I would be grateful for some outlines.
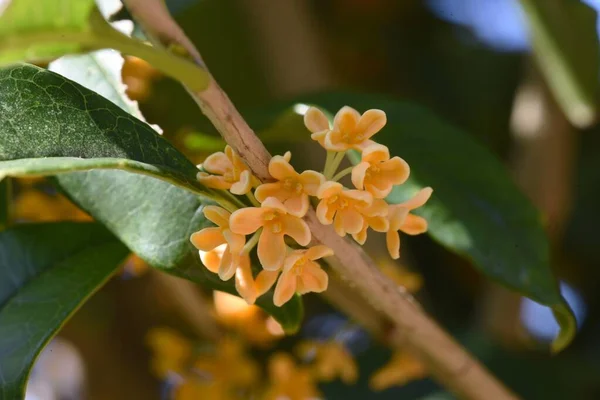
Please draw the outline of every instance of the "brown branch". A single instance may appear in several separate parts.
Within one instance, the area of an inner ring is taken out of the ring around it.
[[[515,399],[515,395],[508,390],[431,319],[426,315],[414,300],[383,275],[359,246],[338,236],[331,226],[324,226],[319,223],[313,210],[310,210],[305,218],[313,234],[313,242],[326,245],[334,250],[336,261],[331,263],[332,267],[379,312],[389,319],[397,333],[395,341],[400,342],[423,361],[436,379],[461,398],[470,399]],[[262,181],[271,180],[267,167],[271,157],[262,143],[238,112],[228,97],[212,77],[209,86],[204,92],[190,92],[204,113],[212,122],[228,144],[242,157],[253,172]],[[125,2],[136,19],[150,35],[160,32],[163,42],[169,30],[154,25],[167,18],[163,15],[157,16],[147,12],[136,15],[135,10],[142,0],[126,0]],[[173,42],[186,48],[190,55],[199,52],[193,48],[189,48],[189,41],[179,41],[180,28],[170,37]],[[152,3],[160,3],[160,0],[146,1],[143,6],[148,10]],[[154,7],[158,12],[161,7]]]

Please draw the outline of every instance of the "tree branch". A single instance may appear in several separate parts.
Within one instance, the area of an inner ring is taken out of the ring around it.
[[[427,316],[409,294],[399,289],[396,284],[385,277],[359,246],[337,235],[331,226],[325,226],[319,223],[312,208],[305,218],[312,232],[313,244],[322,243],[334,250],[336,260],[330,264],[340,275],[352,285],[373,308],[385,316],[395,329],[394,341],[399,342],[423,361],[436,379],[461,398],[470,399],[512,399],[516,398],[477,361],[473,358],[431,319]],[[239,113],[212,76],[207,90],[199,92],[189,92],[225,140],[244,160],[255,175],[263,182],[271,180],[267,167],[271,156],[262,143]],[[134,17],[150,35],[159,35],[162,43],[177,44],[185,48],[190,55],[196,55],[200,61],[199,53],[188,40],[181,40],[182,31],[165,12],[160,0],[124,0]]]

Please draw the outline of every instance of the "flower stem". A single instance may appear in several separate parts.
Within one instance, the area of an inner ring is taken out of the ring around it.
[[[261,205],[255,197],[251,190],[246,195],[248,199],[249,199],[253,206],[258,207],[262,206]]]
[[[325,165],[323,170],[323,174],[324,174],[327,179],[328,177],[328,173],[332,162],[335,157],[336,153],[328,150],[327,153]]]
[[[259,228],[253,235],[243,248],[241,253],[244,254],[248,254],[256,245],[257,244],[260,237],[261,231],[262,233],[262,228]]]
[[[331,180],[334,181],[338,181],[345,176],[351,173],[353,168],[353,166],[351,166],[341,171],[334,176]]]
[[[345,152],[340,152],[336,154],[335,155],[329,167],[329,169],[325,175],[327,179],[331,179],[332,177],[336,172],[345,155]]]

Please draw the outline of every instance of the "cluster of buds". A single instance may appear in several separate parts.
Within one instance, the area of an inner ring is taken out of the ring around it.
[[[202,171],[198,173],[198,180],[207,187],[229,191],[233,194],[247,197],[253,206],[227,210],[218,206],[204,206],[204,215],[216,225],[192,234],[191,241],[200,251],[202,262],[212,272],[217,273],[223,281],[235,277],[235,285],[240,295],[250,304],[276,284],[273,301],[278,307],[290,300],[295,293],[322,292],[328,287],[328,277],[316,260],[333,255],[333,251],[322,245],[305,248],[311,241],[311,232],[303,218],[309,209],[311,198],[315,198],[317,219],[324,225],[333,225],[336,233],[342,237],[349,234],[361,245],[366,241],[368,228],[386,233],[387,248],[392,258],[397,259],[401,253],[399,231],[413,235],[427,231],[427,220],[409,212],[423,205],[432,193],[431,188],[424,188],[411,199],[401,204],[390,205],[383,199],[389,195],[393,187],[406,181],[410,172],[408,164],[399,157],[390,157],[388,148],[370,139],[386,125],[386,114],[380,110],[369,110],[361,115],[351,107],[344,107],[337,113],[331,126],[325,114],[313,106],[305,112],[304,121],[314,140],[328,151],[323,173],[309,170],[298,173],[290,163],[291,153],[272,157],[268,170],[275,182],[261,183],[229,145],[221,152],[210,155],[201,166]],[[337,172],[346,152],[352,150],[361,151],[361,163]],[[255,278],[251,270],[250,253],[255,246],[262,269]],[[338,180],[350,174],[353,189],[345,188]],[[286,243],[286,235],[296,243],[291,249]]]

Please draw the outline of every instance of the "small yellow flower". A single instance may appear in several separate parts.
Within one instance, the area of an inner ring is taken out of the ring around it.
[[[191,235],[190,240],[195,247],[200,250],[201,259],[206,267],[212,272],[218,273],[219,277],[223,280],[228,280],[236,273],[236,268],[240,261],[240,254],[245,243],[245,236],[233,233],[229,225],[230,213],[222,208],[215,206],[206,206],[203,210],[205,217],[218,226],[205,228]],[[221,257],[218,257],[220,250],[216,248],[222,245],[226,245],[222,252]],[[202,252],[210,252],[203,256]],[[217,259],[219,261],[218,268],[216,263]]]
[[[395,352],[392,357],[391,361],[383,367],[374,373],[369,382],[371,388],[376,391],[381,391],[393,386],[401,386],[406,384],[411,381],[424,378],[427,374],[425,367],[419,360],[404,352]]]
[[[151,361],[151,367],[154,374],[161,378],[166,377],[169,372],[181,372],[191,357],[192,351],[192,347],[191,343],[177,332],[168,328],[153,328],[148,333],[146,339],[147,344],[151,349],[153,353]]]
[[[354,384],[358,378],[358,368],[354,359],[351,354],[342,343],[335,341],[322,342],[306,341],[299,345],[297,350],[299,355],[304,359],[310,359],[314,358],[313,368],[317,379],[328,382],[333,380],[338,377],[347,385]]]
[[[364,220],[362,228],[358,233],[352,235],[356,242],[362,245],[366,242],[368,227],[378,232],[387,232],[389,228],[389,222],[387,218],[387,215],[389,207],[388,203],[381,199],[374,199],[372,204],[365,209],[360,210]]]
[[[274,197],[282,202],[290,214],[299,217],[303,217],[306,213],[309,207],[309,195],[315,196],[318,188],[324,183],[325,179],[323,175],[317,172],[309,170],[303,172],[299,174],[290,164],[291,153],[287,152],[284,156],[274,156],[269,163],[269,172],[272,177],[279,181],[274,183],[268,183],[258,186],[254,193],[256,198],[259,202],[263,202],[267,197]]]
[[[387,122],[385,113],[383,111],[374,109],[366,111],[362,116],[353,108],[346,106],[339,110],[334,119],[334,124],[333,129],[326,133],[324,141],[324,146],[327,150],[336,151],[345,151],[353,149],[361,151],[374,143],[370,138],[382,129]]]
[[[327,288],[328,282],[328,277],[326,272],[322,270],[318,263],[314,260],[334,255],[330,248],[320,245],[305,249],[292,251],[284,260],[282,273],[276,286],[273,301],[276,306],[280,306],[284,304],[292,298],[293,294],[297,292],[301,294],[312,292],[322,292]]]
[[[352,182],[358,190],[366,190],[372,194],[374,198],[384,198],[389,195],[394,185],[398,185],[404,183],[408,177],[410,172],[409,166],[401,157],[394,157],[390,159],[389,149],[385,146],[380,144],[373,144],[363,150],[361,162],[356,165],[352,170]]]
[[[317,207],[316,213],[319,220],[322,224],[327,225],[333,224],[338,235],[343,236],[347,233],[356,234],[362,230],[364,223],[364,219],[361,210],[367,209],[372,204],[373,200],[372,195],[368,192],[356,190],[344,190],[343,186],[337,182],[328,181],[319,188],[317,195],[321,200]]]
[[[310,242],[311,234],[306,222],[299,218],[288,213],[284,205],[278,199],[270,197],[265,200],[260,207],[250,207],[237,210],[230,216],[230,225],[232,232],[242,235],[247,235],[255,232],[262,227],[258,244],[257,254],[262,265],[265,270],[275,271],[281,268],[286,254],[285,235],[292,237],[299,245],[306,246]]]
[[[389,207],[388,220],[389,218],[389,230],[387,231],[386,238],[387,247],[391,257],[394,259],[398,259],[400,255],[400,241],[399,230],[410,235],[415,235],[423,233],[427,231],[427,222],[423,217],[408,213],[412,210],[420,207],[426,203],[433,191],[429,186],[421,190],[411,199],[403,203],[395,205]]]
[[[319,143],[323,147],[325,147],[325,137],[330,130],[330,127],[328,119],[322,111],[314,107],[310,107],[306,112],[304,116],[304,124],[312,134],[311,133],[311,138]]]
[[[251,172],[240,157],[235,153],[231,147],[227,145],[224,152],[212,153],[201,166],[208,172],[198,172],[197,177],[198,181],[207,187],[224,190],[229,190],[233,193],[239,195],[247,194],[251,189],[259,184],[258,179],[251,174]]]
[[[294,361],[290,355],[285,353],[276,353],[269,359],[268,369],[270,385],[264,397],[265,400],[278,400],[282,399],[293,400],[303,400],[320,398],[320,394],[310,370],[304,367],[297,367]]]

